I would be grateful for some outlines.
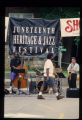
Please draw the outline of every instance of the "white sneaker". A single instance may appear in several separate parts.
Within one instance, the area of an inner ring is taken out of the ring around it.
[[[12,90],[10,90],[9,93],[12,94]]]
[[[19,95],[20,94],[20,90],[19,92],[18,88],[16,94]]]
[[[51,94],[53,93],[53,89],[51,87],[48,93]]]
[[[12,86],[10,86],[9,91],[10,94],[12,94]]]

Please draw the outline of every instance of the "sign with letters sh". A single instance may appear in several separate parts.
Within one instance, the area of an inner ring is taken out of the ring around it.
[[[61,37],[67,37],[76,36],[80,36],[80,18],[67,18],[69,19],[65,18],[67,19],[60,19],[61,35]]]

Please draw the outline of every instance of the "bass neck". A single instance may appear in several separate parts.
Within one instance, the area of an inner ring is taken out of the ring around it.
[[[21,62],[20,69],[22,69],[23,68],[24,60],[23,56],[22,55]]]
[[[24,68],[23,67],[24,61],[24,51],[21,56],[21,62],[20,69]]]

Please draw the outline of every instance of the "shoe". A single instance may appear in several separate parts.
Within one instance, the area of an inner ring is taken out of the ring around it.
[[[45,99],[42,95],[38,95],[37,98],[38,99]]]
[[[20,93],[20,91],[18,89],[16,93],[18,96]]]
[[[13,90],[12,86],[10,86],[9,91],[10,94],[12,94],[12,90]]]
[[[57,98],[57,100],[64,98],[64,96],[60,95],[58,95]]]
[[[12,94],[12,90],[10,90],[9,93]]]

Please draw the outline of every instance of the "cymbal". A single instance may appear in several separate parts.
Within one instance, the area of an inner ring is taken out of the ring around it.
[[[54,72],[56,73],[57,71],[57,73],[62,72],[62,68],[54,68]]]
[[[38,70],[36,69],[33,70],[37,73],[36,74],[41,76],[42,75],[44,74],[42,73]]]

